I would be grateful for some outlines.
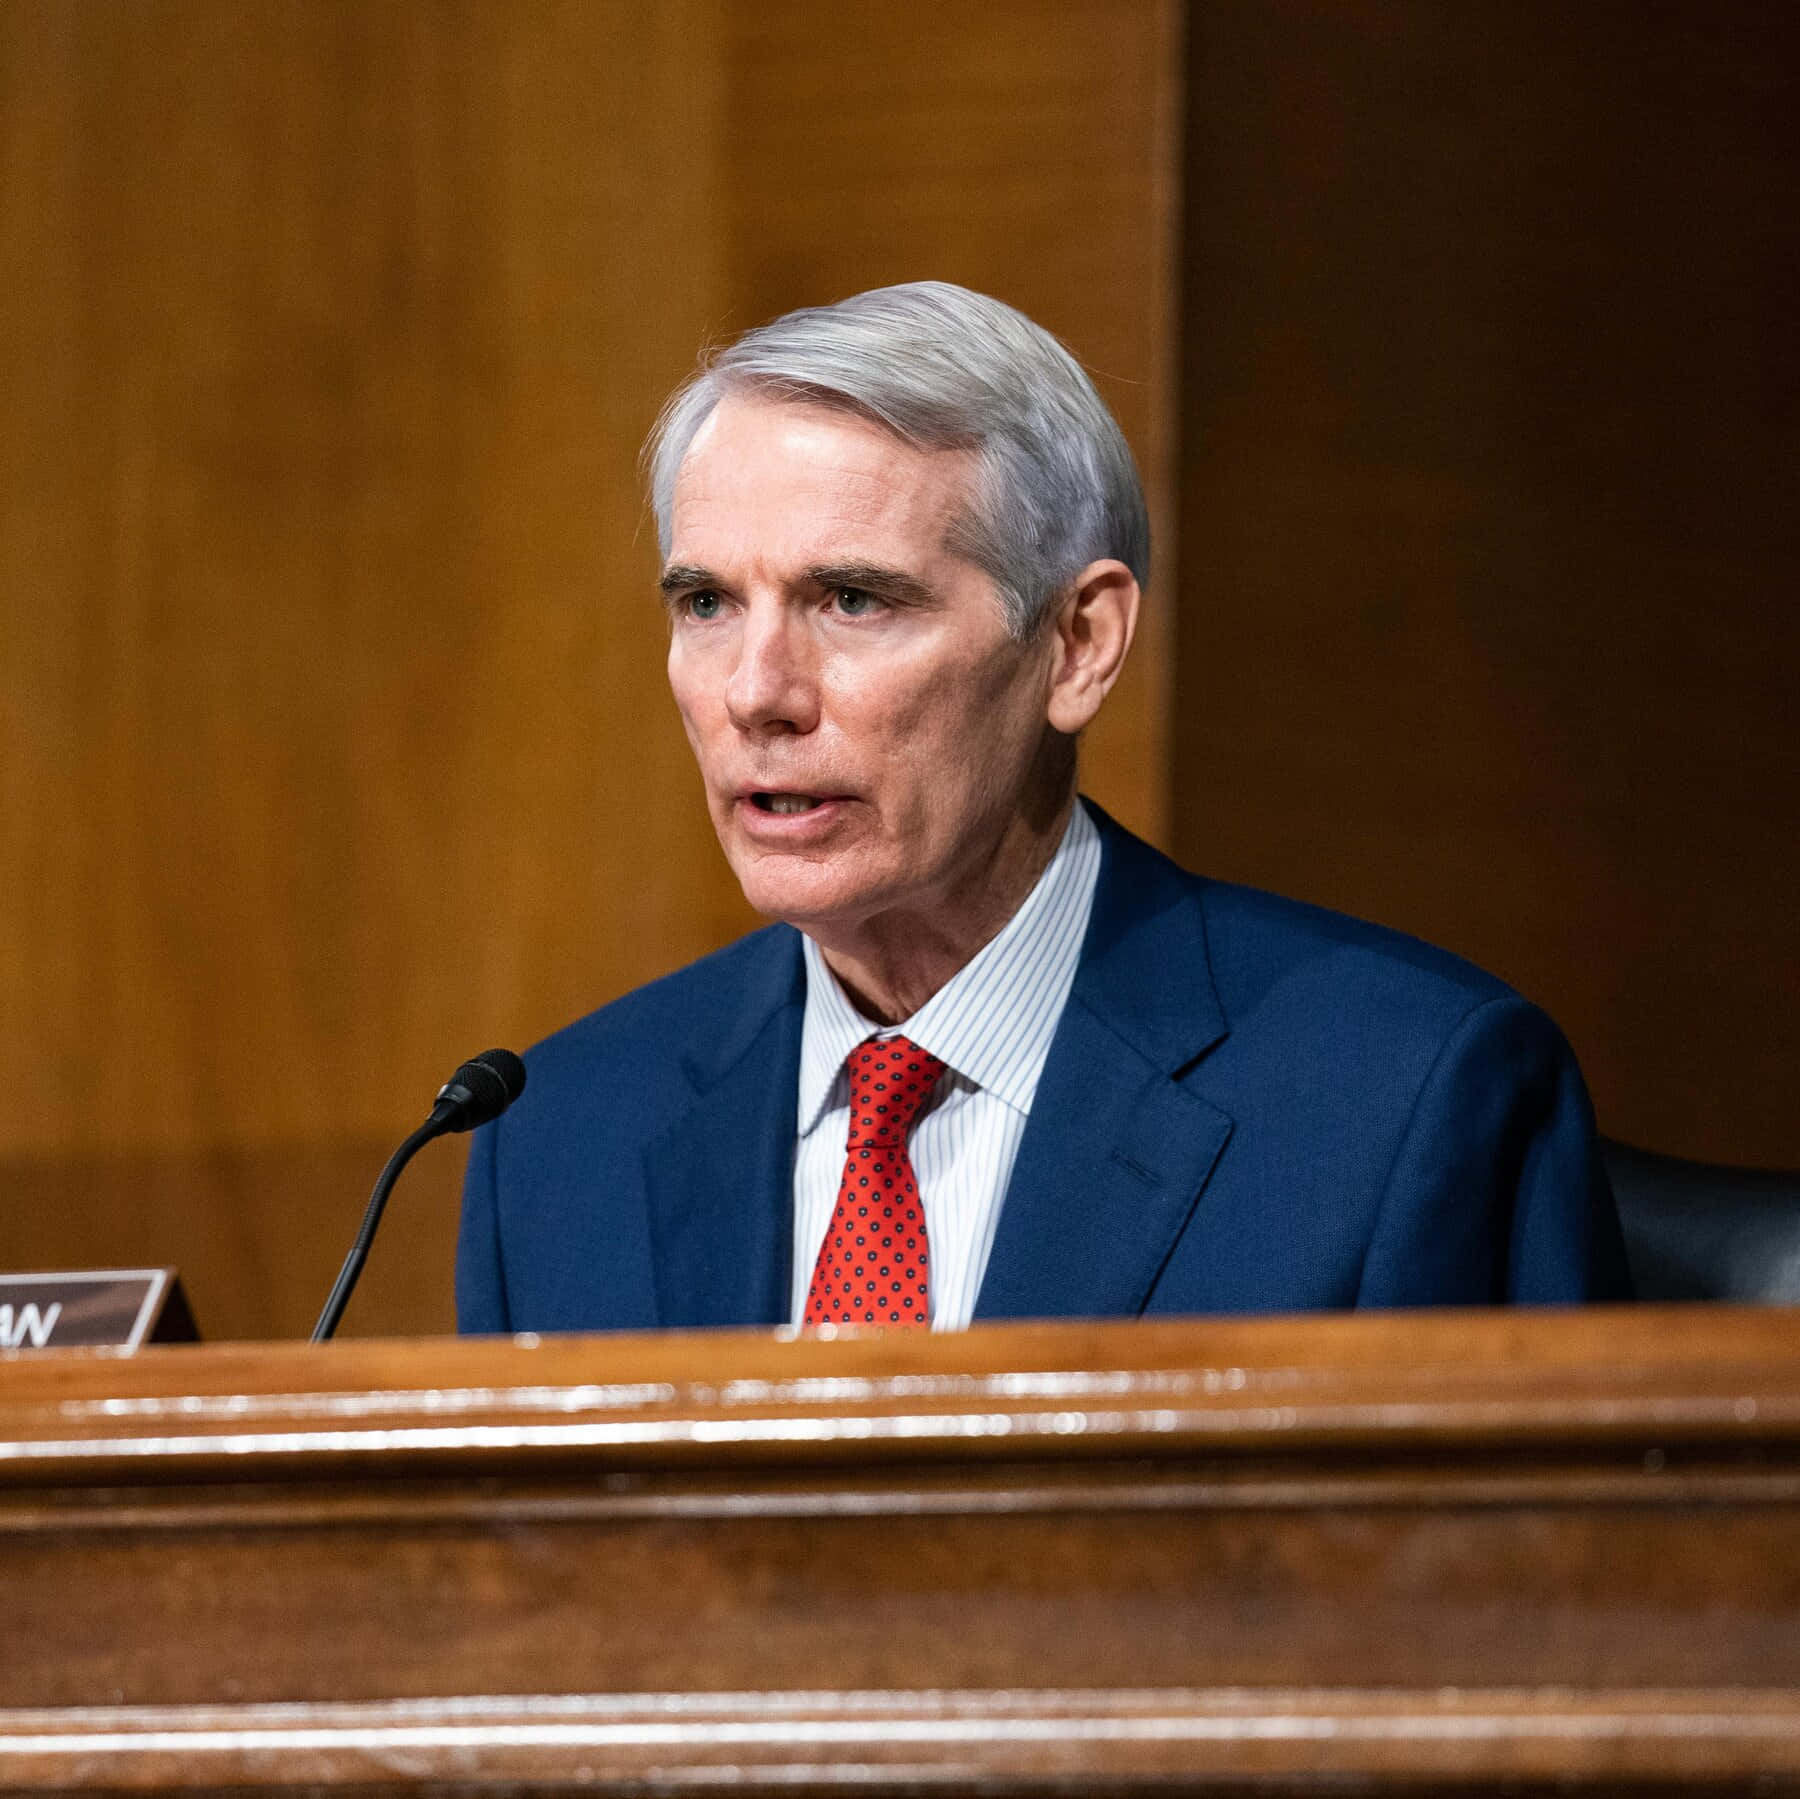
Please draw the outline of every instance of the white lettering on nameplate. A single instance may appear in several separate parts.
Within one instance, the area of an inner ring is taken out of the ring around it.
[[[10,1304],[0,1304],[0,1347],[11,1349],[24,1347],[28,1337],[31,1347],[42,1348],[47,1346],[62,1311],[62,1302],[54,1302],[41,1311],[36,1303],[27,1303],[16,1309]]]

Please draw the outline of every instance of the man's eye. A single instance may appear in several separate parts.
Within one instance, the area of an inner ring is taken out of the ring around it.
[[[852,587],[842,587],[834,590],[833,598],[837,611],[841,614],[852,617],[866,616],[880,609],[880,602],[876,595],[866,590]]]
[[[710,620],[718,617],[722,604],[720,596],[713,590],[700,590],[686,596],[685,607],[688,616],[698,620]]]

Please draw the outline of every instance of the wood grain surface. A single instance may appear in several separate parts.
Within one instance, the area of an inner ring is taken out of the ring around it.
[[[56,1789],[295,1787],[500,1791],[778,1791],[1315,1791],[1322,1781],[1436,1790],[1800,1791],[1800,1349],[1787,1313],[1651,1308],[1609,1313],[1480,1313],[1177,1324],[985,1327],[957,1337],[747,1335],[223,1348],[15,1358],[0,1385],[0,1572],[15,1640],[36,1648],[0,1663],[0,1781]]]
[[[1800,882],[1800,742],[1792,723],[1800,654],[1800,513],[1792,494],[1800,444],[1800,11],[1710,0],[1659,5],[1278,1],[1195,9],[1188,66],[1183,397],[1183,588],[1174,756],[1176,853],[1191,865],[1395,924],[1490,967],[1548,1009],[1572,1037],[1608,1133],[1669,1154],[1755,1166],[1800,1167],[1800,978],[1794,894]]]

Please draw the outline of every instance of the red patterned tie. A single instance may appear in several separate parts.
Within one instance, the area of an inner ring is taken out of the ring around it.
[[[868,1040],[847,1057],[851,1115],[846,1162],[837,1202],[811,1279],[803,1319],[805,1325],[856,1323],[924,1325],[929,1322],[929,1261],[925,1219],[906,1143],[907,1132],[945,1066],[941,1061],[904,1037]]]

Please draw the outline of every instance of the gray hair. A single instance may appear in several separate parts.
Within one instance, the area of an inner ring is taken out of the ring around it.
[[[725,394],[748,391],[781,400],[838,408],[868,417],[920,449],[973,449],[976,467],[969,512],[952,527],[951,547],[983,569],[998,587],[1010,633],[1024,640],[1043,623],[1080,570],[1097,559],[1116,558],[1148,585],[1151,535],[1141,484],[1125,438],[1084,370],[1054,337],[1009,305],[952,284],[930,281],[870,290],[829,306],[792,311],[703,359],[701,367],[667,402],[644,448],[662,552],[669,554],[676,477],[693,438]]]

